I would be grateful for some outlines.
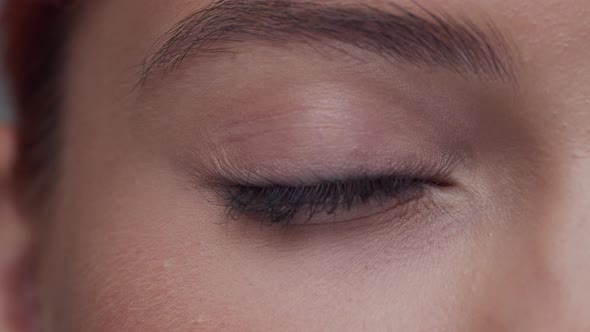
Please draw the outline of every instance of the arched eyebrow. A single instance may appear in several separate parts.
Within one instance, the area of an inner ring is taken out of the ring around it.
[[[482,28],[467,19],[458,19],[446,14],[436,14],[424,8],[413,11],[394,4],[381,8],[360,4],[328,4],[297,0],[215,0],[205,7],[189,15],[164,35],[159,47],[145,59],[141,76],[142,83],[154,77],[174,71],[188,59],[197,57],[218,56],[223,53],[236,51],[236,46],[241,43],[266,42],[275,45],[297,42],[310,44],[334,41],[372,52],[401,64],[441,67],[463,74],[473,74],[499,80],[514,80],[509,44],[489,20]]]

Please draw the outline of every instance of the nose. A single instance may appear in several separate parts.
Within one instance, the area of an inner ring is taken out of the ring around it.
[[[578,152],[569,152],[561,158],[559,175],[553,185],[547,188],[546,206],[540,207],[538,217],[529,224],[533,244],[525,249],[531,251],[522,256],[528,258],[520,261],[522,271],[527,270],[526,277],[529,281],[521,285],[521,289],[513,293],[512,301],[519,302],[528,308],[520,308],[525,315],[520,317],[524,331],[590,331],[590,153],[584,153]],[[522,301],[523,297],[529,300]]]
[[[504,331],[557,331],[586,332],[590,331],[590,153],[573,153],[566,154],[552,160],[559,160],[555,178],[540,186],[538,190],[544,197],[541,201],[534,203],[532,217],[519,216],[514,218],[513,222],[506,232],[502,234],[503,242],[500,249],[496,247],[493,267],[487,273],[486,306],[485,313]],[[538,197],[539,193],[527,193],[532,197]]]

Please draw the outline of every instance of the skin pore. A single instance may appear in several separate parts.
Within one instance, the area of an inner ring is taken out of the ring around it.
[[[79,12],[65,53],[62,140],[50,215],[38,217],[26,210],[13,224],[32,224],[36,253],[32,285],[38,309],[28,313],[44,331],[585,331],[590,330],[590,285],[590,207],[590,43],[590,2],[579,0],[429,0],[419,2],[400,0],[350,1],[346,0],[270,1],[142,0],[87,1]],[[393,194],[383,188],[403,177],[412,185]],[[272,223],[273,215],[296,209],[289,223]]]

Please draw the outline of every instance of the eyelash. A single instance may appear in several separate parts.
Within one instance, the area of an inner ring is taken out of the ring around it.
[[[225,197],[227,212],[232,219],[236,219],[240,216],[246,216],[271,223],[288,225],[296,218],[302,217],[309,221],[319,214],[331,215],[341,209],[347,211],[358,206],[366,205],[371,202],[383,203],[387,200],[396,200],[396,206],[418,199],[428,186],[447,186],[442,181],[404,175],[387,175],[374,177],[365,176],[331,181],[324,181],[311,185],[288,186],[284,185],[267,185],[263,186],[249,185],[240,185],[228,187]]]

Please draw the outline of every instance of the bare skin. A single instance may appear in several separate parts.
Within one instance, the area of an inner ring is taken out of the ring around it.
[[[53,216],[24,221],[4,192],[1,230],[43,224],[34,287],[40,309],[27,318],[49,331],[590,331],[590,42],[590,2],[581,0],[428,0],[419,3],[430,12],[468,19],[489,35],[502,35],[504,60],[511,73],[509,79],[458,72],[450,68],[389,61],[360,47],[337,44],[344,52],[314,44],[288,41],[277,44],[254,41],[232,44],[230,52],[187,60],[170,71],[152,74],[138,87],[143,62],[159,47],[166,32],[187,15],[210,4],[207,0],[93,0],[82,10],[69,45],[66,69],[63,138],[59,181],[52,204]],[[269,223],[261,216],[241,215],[230,218],[210,182],[220,178],[245,181],[254,177],[276,181],[313,181],[315,177],[346,176],[355,172],[377,172],[412,164],[443,177],[449,186],[427,188],[424,195],[401,207],[370,204],[315,217],[306,224],[295,219],[289,227]],[[368,4],[382,11],[392,12],[391,1],[313,1],[329,6]],[[11,148],[2,149],[3,179],[7,179]],[[21,257],[22,241],[8,246],[12,257]],[[421,12],[411,1],[398,1],[399,5]],[[493,21],[494,33],[485,29]],[[4,295],[5,302],[18,300]]]

